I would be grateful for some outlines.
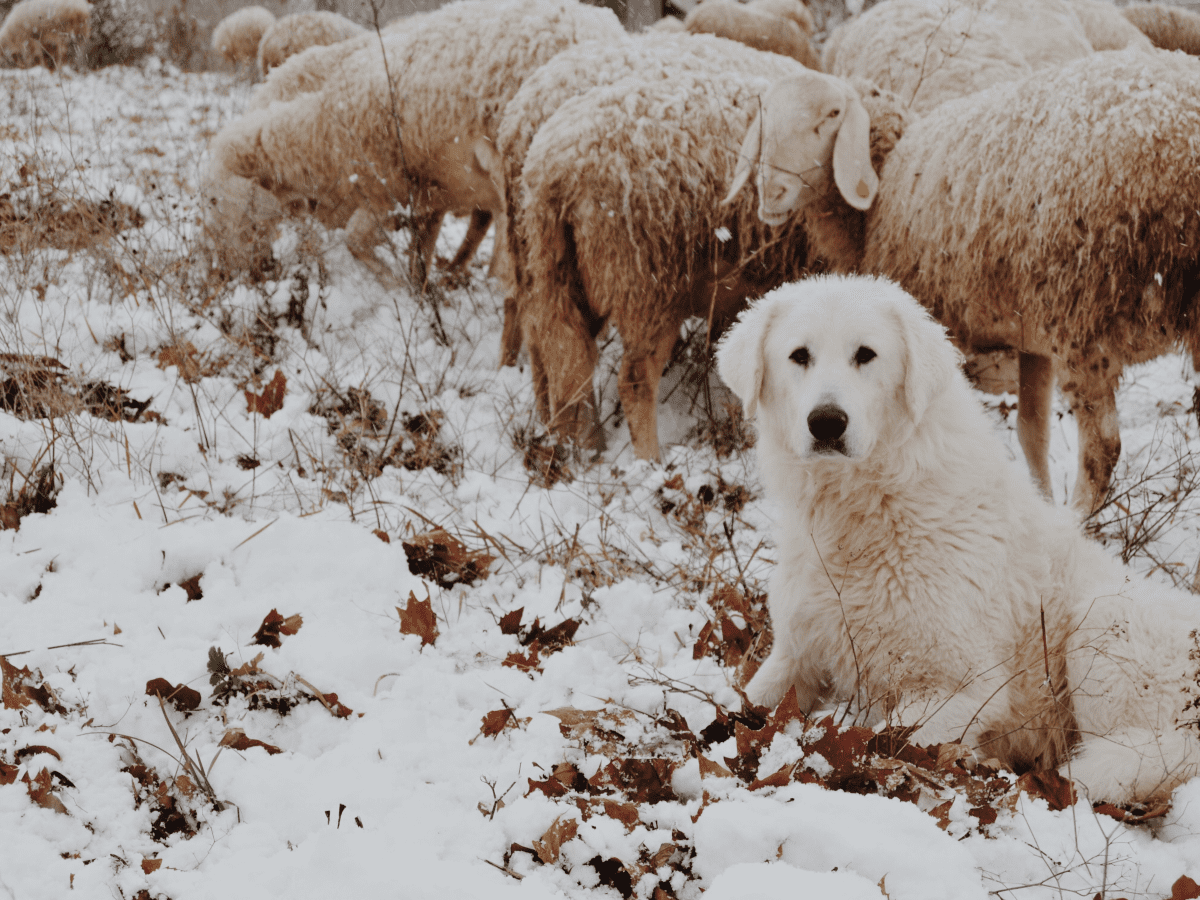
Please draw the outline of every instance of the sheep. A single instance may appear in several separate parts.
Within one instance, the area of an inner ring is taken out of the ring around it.
[[[68,62],[71,56],[89,37],[91,6],[84,0],[21,0],[12,7],[0,28],[0,58],[21,69],[42,65],[53,71]]]
[[[1200,14],[1187,9],[1155,3],[1125,6],[1120,12],[1134,25],[1147,36],[1156,47],[1168,50],[1181,50],[1193,55],[1200,55]]]
[[[214,29],[211,39],[212,48],[222,56],[227,62],[235,67],[256,59],[259,44],[264,34],[275,22],[275,17],[270,11],[261,6],[254,5],[240,9],[222,19]]]
[[[1042,67],[1075,59],[1093,52],[1082,27],[1067,0],[964,0],[948,4],[945,0],[887,0],[839,27],[831,36],[824,51],[823,64],[826,72],[846,78],[861,77],[900,96],[912,112],[920,114],[945,102],[1003,82],[1019,79]]]
[[[472,214],[470,233],[455,261],[472,256],[493,215],[505,215],[498,188],[501,166],[493,145],[501,113],[525,76],[563,49],[585,39],[623,40],[626,34],[611,11],[568,0],[460,0],[423,15],[407,18],[403,29],[382,36],[387,55],[386,71],[379,40],[349,55],[319,91],[253,111],[218,134],[212,145],[212,156],[226,173],[255,180],[282,200],[313,199],[326,210],[356,210],[347,227],[347,241],[355,255],[384,278],[389,274],[372,253],[380,231],[377,224],[398,202],[412,207],[414,237],[409,269],[415,283],[422,286],[444,213]],[[493,271],[501,264],[502,245],[493,258]]]
[[[611,321],[624,343],[617,386],[637,457],[651,459],[660,455],[656,421],[657,391],[663,368],[687,316],[706,317],[715,336],[749,298],[807,272],[802,224],[764,228],[749,201],[723,208],[718,201],[736,160],[735,147],[771,79],[795,75],[809,86],[810,155],[827,162],[834,156],[839,180],[856,185],[864,169],[869,172],[868,111],[875,97],[849,98],[843,82],[802,67],[795,61],[726,41],[712,41],[710,62],[701,68],[683,59],[673,70],[663,65],[646,75],[635,74],[568,100],[536,131],[518,184],[507,189],[519,196],[510,241],[522,248],[518,305],[540,415],[561,438],[574,441],[579,449],[601,449],[605,441],[595,408],[592,379],[597,357],[595,337]],[[845,121],[836,149],[828,135]],[[682,58],[690,53],[686,41],[678,49]],[[887,116],[877,119],[878,133]]]
[[[665,15],[647,29],[647,31],[654,32],[677,33],[687,31],[682,19],[672,15]]]
[[[526,79],[506,107],[497,132],[496,148],[503,165],[503,182],[508,222],[517,214],[518,192],[507,188],[518,183],[529,147],[540,127],[566,101],[599,85],[608,84],[635,73],[643,78],[685,71],[703,71],[719,64],[727,56],[726,41],[709,35],[664,37],[660,34],[643,34],[616,42],[584,42],[561,52]],[[515,268],[525,256],[524,249],[509,230],[507,237],[510,248],[506,258],[509,264],[500,274],[506,294],[506,332],[502,339],[502,365],[515,365],[521,344],[515,295],[518,278]],[[497,242],[507,239],[497,233]]]
[[[1196,295],[1200,282],[1200,150],[1194,142],[1200,123],[1200,61],[1184,54],[1128,49],[1091,54],[1062,67],[945,104],[909,123],[882,167],[877,200],[865,215],[834,196],[818,199],[803,210],[810,252],[827,260],[833,270],[888,275],[928,306],[965,348],[1016,348],[1021,361],[1018,435],[1032,474],[1044,492],[1050,493],[1048,463],[1049,401],[1054,371],[1075,415],[1079,432],[1079,473],[1070,502],[1086,516],[1103,500],[1120,448],[1115,392],[1124,367],[1153,358],[1182,344],[1194,354],[1200,349]],[[785,179],[799,158],[764,145],[758,179]],[[762,118],[774,130],[789,115],[786,91],[764,106]],[[770,222],[797,210],[799,203],[777,204],[760,194],[760,213]],[[744,169],[758,156],[753,124],[743,146]]]
[[[684,20],[684,28],[691,34],[712,34],[734,40],[755,48],[790,57],[813,69],[820,70],[820,59],[810,40],[811,29],[806,32],[794,18],[777,15],[773,10],[783,6],[778,0],[772,0],[777,6],[759,7],[741,4],[735,0],[703,0]],[[811,15],[807,19],[811,26]]]
[[[310,47],[332,45],[364,34],[367,29],[334,12],[326,11],[309,11],[285,16],[272,24],[262,36],[257,49],[258,68],[263,76],[292,56]]]
[[[1122,15],[1120,10],[1110,2],[1103,0],[1071,0],[1071,5],[1082,25],[1085,33],[1094,50],[1116,50],[1130,47],[1147,50],[1155,45],[1137,27]]]

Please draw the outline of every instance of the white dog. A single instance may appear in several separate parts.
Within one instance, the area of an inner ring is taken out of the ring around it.
[[[820,699],[851,700],[900,724],[920,726],[913,739],[920,744],[962,741],[1018,769],[1059,767],[1083,784],[1092,799],[1125,802],[1160,798],[1200,771],[1200,739],[1185,710],[1198,663],[1188,660],[1200,607],[1192,596],[1137,578],[1082,535],[1072,515],[1043,501],[1024,468],[1013,462],[959,368],[960,358],[940,326],[900,287],[883,279],[822,277],[779,288],[746,311],[718,349],[719,373],[757,422],[759,474],[777,510],[778,564],[769,586],[774,648],[746,689],[753,702],[775,705],[793,684],[802,708],[811,709]]]

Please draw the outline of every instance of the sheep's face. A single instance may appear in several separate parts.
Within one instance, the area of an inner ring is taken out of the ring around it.
[[[850,206],[862,211],[869,208],[879,184],[870,162],[870,119],[855,90],[841,79],[812,71],[777,82],[764,97],[762,107],[745,135],[730,190],[723,203],[730,203],[757,167],[758,217],[770,226],[782,225],[796,212],[836,188]]]
[[[782,225],[791,215],[831,189],[834,145],[848,108],[847,98],[833,86],[819,82],[805,85],[803,92],[796,91],[794,85],[785,82],[776,85],[766,99],[767,114],[762,116],[762,153],[758,176],[759,216],[768,225]]]

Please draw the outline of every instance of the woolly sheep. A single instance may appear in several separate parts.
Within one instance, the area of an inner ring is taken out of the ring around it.
[[[682,19],[672,15],[665,15],[647,29],[649,31],[654,32],[677,33],[687,31]]]
[[[1123,49],[1127,47],[1149,50],[1154,45],[1138,28],[1122,15],[1122,11],[1110,2],[1103,0],[1071,0],[1072,7],[1083,27],[1085,34],[1095,51]]]
[[[389,85],[378,40],[348,56],[320,91],[253,111],[213,139],[213,156],[228,173],[253,179],[283,200],[314,199],[329,210],[355,209],[346,238],[358,257],[378,272],[387,275],[372,253],[381,221],[399,203],[413,207],[414,250],[410,258],[413,281],[423,284],[444,213],[473,214],[472,237],[476,246],[492,216],[505,214],[497,185],[502,177],[494,143],[501,113],[524,77],[561,50],[585,39],[623,40],[626,35],[612,12],[569,0],[460,0],[406,21],[404,29],[384,35]],[[494,269],[505,251],[502,245],[493,259]],[[476,250],[465,241],[459,255]]]
[[[310,47],[332,45],[365,34],[365,28],[336,13],[328,11],[311,11],[284,16],[269,27],[262,36],[257,49],[258,70],[264,75],[292,56]]]
[[[865,216],[834,197],[820,199],[805,210],[810,252],[826,259],[835,270],[888,275],[925,303],[966,348],[1012,347],[1022,352],[1018,434],[1035,480],[1049,494],[1047,453],[1052,362],[1078,422],[1080,463],[1071,503],[1085,515],[1102,500],[1121,448],[1114,395],[1124,366],[1151,359],[1181,343],[1195,354],[1200,348],[1196,293],[1200,282],[1200,154],[1194,139],[1200,124],[1200,61],[1184,54],[1128,49],[1093,54],[1057,69],[948,103],[911,122],[882,167],[877,200]],[[787,153],[763,159],[770,167],[796,167]],[[763,120],[773,120],[786,105],[764,107]],[[765,211],[774,218],[785,211],[768,200]]]
[[[52,71],[68,62],[75,49],[85,43],[89,36],[91,7],[85,0],[21,0],[12,7],[0,28],[0,56],[14,66],[24,69],[43,64]]]
[[[275,17],[271,12],[263,7],[255,5],[242,8],[227,16],[218,23],[212,34],[211,45],[226,61],[235,67],[256,58],[259,44],[264,34],[275,22]]]
[[[535,133],[520,178],[512,240],[522,247],[518,305],[541,417],[562,437],[596,449],[604,445],[592,388],[597,336],[608,322],[619,332],[624,348],[617,385],[637,457],[654,459],[659,453],[656,420],[657,393],[662,370],[687,316],[707,317],[711,335],[718,334],[747,298],[805,274],[806,258],[801,223],[764,228],[749,201],[722,207],[719,201],[736,160],[736,145],[771,80],[795,75],[811,86],[812,154],[827,161],[833,154],[850,169],[868,166],[868,109],[845,92],[843,82],[805,68],[783,56],[763,54],[733,42],[713,40],[711,61],[700,68],[685,60],[688,43],[680,44],[681,63],[599,86],[564,103]],[[833,124],[847,122],[834,150]]]
[[[685,29],[692,34],[711,34],[731,39],[758,49],[790,57],[813,69],[820,70],[820,60],[807,32],[792,18],[779,16],[767,7],[758,8],[731,0],[703,0],[684,20]]]
[[[1155,3],[1139,4],[1125,6],[1120,12],[1134,25],[1147,36],[1155,46],[1168,50],[1180,50],[1193,55],[1200,55],[1200,14],[1187,9]]]
[[[1068,0],[956,0],[886,0],[836,29],[827,44],[823,61],[827,72],[846,78],[860,77],[898,95],[913,113],[923,113],[941,103],[1004,82],[1023,78],[1038,68],[1075,59],[1093,51]]]
[[[528,77],[507,105],[497,133],[496,148],[503,164],[503,183],[508,221],[517,214],[518,192],[507,187],[518,184],[529,147],[541,126],[568,100],[600,85],[609,84],[634,73],[645,79],[708,70],[721,64],[728,56],[726,41],[709,35],[665,36],[659,34],[643,34],[621,41],[585,42],[564,50]],[[504,365],[515,365],[520,348],[515,292],[518,276],[514,270],[525,256],[524,248],[510,230],[508,259],[511,264],[501,275],[506,291],[506,327],[512,326],[502,340]],[[498,232],[497,241],[504,239]]]

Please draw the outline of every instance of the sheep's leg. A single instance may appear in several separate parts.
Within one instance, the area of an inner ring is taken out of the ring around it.
[[[581,321],[573,321],[568,312],[568,319],[553,313],[530,322],[527,314],[523,323],[525,343],[530,349],[536,395],[540,394],[539,381],[545,385],[545,400],[538,396],[539,410],[550,428],[562,438],[574,441],[578,446],[599,452],[604,449],[604,432],[600,423],[593,390],[594,371],[598,356],[595,340]]]
[[[1051,405],[1053,386],[1053,364],[1051,358],[1043,355],[1019,352],[1018,438],[1026,459],[1029,470],[1035,483],[1047,499],[1053,499],[1048,460]]]
[[[509,295],[504,298],[504,313],[503,328],[501,338],[501,366],[516,366],[522,344],[522,338],[519,323],[520,319],[517,300],[515,296]]]
[[[1089,377],[1064,387],[1077,423],[1079,450],[1078,472],[1072,496],[1072,506],[1083,516],[1089,516],[1105,498],[1113,471],[1120,455],[1121,445],[1115,395],[1119,372],[1106,378],[1092,371]]]
[[[679,328],[664,328],[649,341],[622,338],[626,345],[618,378],[618,390],[629,425],[635,456],[644,459],[659,459],[660,453],[657,431],[657,414],[658,392],[661,376],[677,338]]]
[[[410,246],[410,274],[413,283],[418,289],[423,291],[427,283],[429,270],[445,213],[442,208],[434,211],[414,215],[412,221],[412,242]]]
[[[492,214],[489,210],[475,209],[471,213],[467,232],[454,258],[443,267],[450,271],[455,272],[464,268],[474,256],[492,221]]]
[[[395,288],[400,286],[400,282],[395,273],[381,260],[375,254],[375,248],[388,239],[382,223],[376,213],[366,207],[358,207],[346,224],[346,245],[351,254],[370,270],[385,287]]]

